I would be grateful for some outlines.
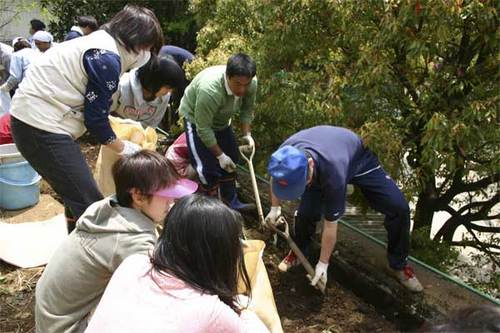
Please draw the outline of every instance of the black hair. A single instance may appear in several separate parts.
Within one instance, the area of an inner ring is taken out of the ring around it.
[[[19,39],[13,46],[14,53],[22,49],[27,48],[31,48],[31,46],[30,44],[26,39],[22,38],[23,39]]]
[[[91,29],[92,31],[96,31],[98,28],[98,23],[94,16],[79,16],[77,19],[77,25],[81,27],[87,27]]]
[[[168,58],[164,56],[159,57],[152,55],[149,61],[143,66],[138,69],[137,74],[142,87],[152,94],[156,94],[163,86],[168,86],[178,91],[183,91],[186,85],[183,69],[171,58]]]
[[[40,31],[41,30],[45,30],[46,26],[41,20],[36,19],[32,19],[30,22],[31,27],[34,32]]]
[[[486,333],[500,332],[500,307],[489,305],[472,305],[474,306],[469,306],[452,313],[450,317],[444,323],[430,324],[425,324],[418,332],[442,332],[473,333],[477,332]]]
[[[239,314],[241,310],[237,303],[236,298],[238,291],[238,278],[241,277],[247,293],[251,294],[250,280],[245,265],[241,240],[243,236],[241,215],[228,207],[217,199],[199,194],[192,194],[181,199],[175,204],[166,217],[164,227],[153,253],[151,260],[153,271],[161,274],[167,273],[180,279],[202,293],[217,295],[219,299]]]
[[[231,56],[228,60],[226,68],[226,73],[227,77],[240,76],[244,76],[249,78],[253,78],[256,74],[256,65],[254,61],[251,57],[244,53],[239,53]]]
[[[149,9],[137,6],[127,5],[108,22],[101,27],[120,43],[127,51],[138,53],[143,47],[151,47],[152,53],[157,53],[163,44],[163,34],[161,26],[155,14]]]
[[[130,191],[135,188],[143,195],[151,198],[153,193],[163,188],[174,184],[180,177],[168,160],[162,155],[154,151],[148,150],[142,150],[133,154],[123,156],[113,164],[112,171],[113,179],[115,183],[116,196],[119,204],[124,207],[131,207],[132,203],[132,197]]]

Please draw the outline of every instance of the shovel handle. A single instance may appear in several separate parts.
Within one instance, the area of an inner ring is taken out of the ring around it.
[[[278,220],[279,223],[285,225],[285,230],[281,230],[276,226],[270,223],[267,224],[270,228],[285,239],[289,245],[290,248],[293,252],[306,271],[308,275],[312,278],[315,274],[315,270],[291,237],[289,233],[289,227],[287,222],[285,218],[281,216]],[[326,285],[320,279],[315,286],[320,290],[324,295],[325,293]]]
[[[238,146],[241,155],[246,161],[248,165],[249,170],[256,204],[260,224],[261,228],[264,224],[264,219],[261,201],[260,200],[260,196],[255,173],[252,160],[255,153],[255,147],[252,147],[249,157],[245,154],[248,152],[248,145]]]
[[[243,145],[238,147],[240,153],[245,160],[248,164],[252,163],[253,158],[255,154],[255,146],[250,149],[252,150],[249,150],[249,146],[247,145]]]

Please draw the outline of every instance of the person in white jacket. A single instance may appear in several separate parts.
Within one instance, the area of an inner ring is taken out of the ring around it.
[[[103,198],[88,166],[79,144],[76,140],[88,130],[99,142],[118,154],[129,154],[141,149],[137,144],[118,138],[111,127],[108,117],[113,94],[117,89],[120,75],[133,68],[142,66],[150,59],[150,49],[157,50],[162,43],[163,35],[160,23],[152,11],[143,7],[126,6],[98,31],[86,36],[62,43],[46,51],[29,67],[28,74],[17,90],[11,105],[11,122],[13,138],[21,154],[30,164],[51,186],[64,202],[66,217],[69,231],[73,230],[75,222],[91,204]]]
[[[0,42],[0,88],[6,81],[10,75],[9,70],[10,72],[10,67],[11,57],[13,52],[13,48],[9,45]],[[9,90],[5,89],[0,89],[0,116],[9,111],[10,107],[11,100],[11,96]]]
[[[129,72],[122,75],[117,92],[113,96],[113,104],[110,110],[123,118],[131,119],[139,122],[145,127],[158,127],[168,108],[172,91],[182,91],[186,85],[182,68],[170,57],[160,57],[152,56],[148,63],[141,67],[133,69]]]
[[[54,43],[54,40],[53,35],[46,31],[37,31],[32,37],[34,43],[39,52],[43,53],[45,52],[52,47]]]
[[[8,77],[9,75],[10,64],[12,53],[14,52],[13,48],[9,45],[0,42],[0,84],[3,84]]]
[[[9,71],[9,75],[5,82],[0,86],[0,90],[7,92],[16,89],[20,83],[24,79],[27,70],[29,66],[33,60],[40,56],[34,49],[32,49],[29,43],[24,37],[18,37],[13,40],[13,47],[14,53],[10,56]]]
[[[153,151],[143,150],[128,156],[124,156],[113,165],[113,177],[116,188],[116,195],[106,198],[91,205],[77,222],[75,229],[54,253],[37,284],[36,289],[35,320],[37,333],[63,333],[80,332],[84,330],[87,322],[86,317],[96,306],[112,274],[125,258],[133,254],[149,254],[157,240],[156,225],[163,221],[175,199],[190,194],[196,190],[198,184],[185,179],[180,179],[164,157]]]

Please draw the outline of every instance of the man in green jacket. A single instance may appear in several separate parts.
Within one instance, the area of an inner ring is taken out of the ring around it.
[[[251,147],[255,146],[250,130],[257,89],[256,64],[247,54],[239,53],[230,57],[226,66],[215,66],[207,68],[197,74],[186,90],[180,104],[179,111],[184,118],[186,135],[191,163],[197,172],[204,192],[210,195],[216,195],[219,188],[222,199],[232,208],[241,211],[252,209],[252,205],[244,204],[239,201],[236,194],[235,179],[235,164],[238,160],[238,147],[236,138],[231,126],[232,117],[238,112],[244,142]]]

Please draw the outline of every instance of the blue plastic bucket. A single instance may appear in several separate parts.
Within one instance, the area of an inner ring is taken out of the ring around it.
[[[27,161],[23,161],[23,162],[0,164],[0,208],[10,210],[16,210],[35,205],[39,201],[40,187],[39,183],[41,178],[35,170],[31,167]]]

